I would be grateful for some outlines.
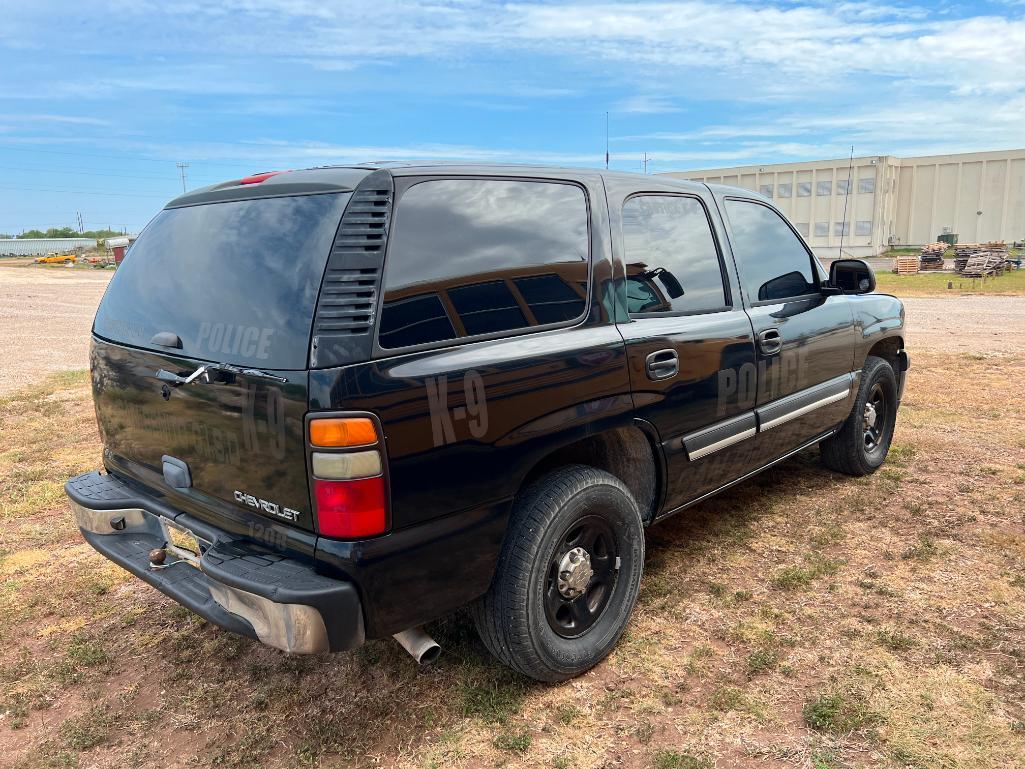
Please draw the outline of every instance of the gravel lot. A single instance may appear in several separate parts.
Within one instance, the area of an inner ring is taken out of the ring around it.
[[[54,371],[85,368],[88,364],[88,338],[95,309],[112,274],[108,271],[32,267],[23,264],[0,264],[0,324],[4,332],[0,339],[0,393],[10,392]],[[1025,334],[1025,297],[989,296],[959,296],[955,297],[905,299],[910,330],[908,347],[913,356],[916,348],[942,352],[969,352],[989,354],[1008,354],[1020,351]]]

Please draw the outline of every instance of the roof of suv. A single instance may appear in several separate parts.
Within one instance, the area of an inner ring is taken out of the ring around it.
[[[706,186],[701,183],[660,175],[656,177],[633,173],[575,167],[505,164],[473,164],[430,162],[404,163],[379,163],[342,166],[329,166],[274,172],[261,173],[192,190],[171,200],[166,207],[174,208],[212,202],[284,195],[353,191],[365,177],[376,171],[385,170],[395,176],[412,176],[436,174],[443,171],[446,175],[487,176],[505,176],[580,179],[599,176],[637,183],[641,178],[657,179],[658,184],[692,190]],[[734,188],[722,187],[726,191]]]

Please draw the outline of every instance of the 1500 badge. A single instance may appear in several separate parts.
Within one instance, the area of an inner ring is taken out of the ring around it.
[[[235,490],[233,493],[235,501],[254,509],[291,521],[296,521],[302,513],[288,507],[283,507],[275,503],[261,499],[241,491]]]

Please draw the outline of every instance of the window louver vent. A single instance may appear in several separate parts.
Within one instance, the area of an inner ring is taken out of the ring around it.
[[[379,171],[368,176],[354,193],[343,215],[328,262],[315,317],[310,364],[315,367],[337,365],[369,359],[372,348],[372,336],[392,203],[392,187],[390,175]]]

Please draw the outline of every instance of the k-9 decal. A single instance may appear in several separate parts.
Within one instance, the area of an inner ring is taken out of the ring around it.
[[[465,422],[471,436],[480,439],[486,435],[488,428],[488,417],[485,391],[483,379],[477,371],[466,371],[462,378],[463,404],[450,409],[449,402],[450,378],[446,375],[426,378],[425,383],[432,430],[433,444],[437,447],[456,442],[455,424]]]

